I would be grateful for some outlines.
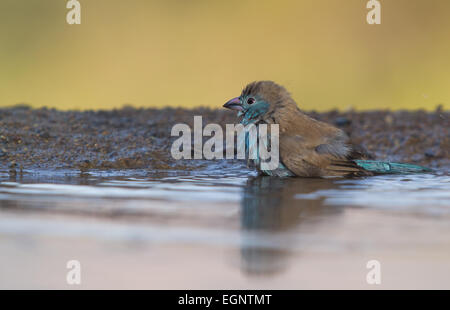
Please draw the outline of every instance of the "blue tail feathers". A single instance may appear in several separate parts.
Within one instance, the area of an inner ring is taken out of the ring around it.
[[[353,160],[357,165],[368,171],[372,172],[376,174],[401,174],[416,173],[420,173],[433,172],[430,168],[425,167],[411,164],[401,163],[386,162],[382,161],[370,160]]]

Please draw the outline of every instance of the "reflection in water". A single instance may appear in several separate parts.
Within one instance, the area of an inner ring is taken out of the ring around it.
[[[292,178],[284,179],[268,177],[257,177],[249,179],[243,193],[241,204],[241,225],[244,232],[242,236],[243,240],[241,248],[242,269],[245,273],[254,274],[268,274],[280,271],[286,264],[286,260],[289,254],[290,243],[294,242],[286,233],[299,227],[300,224],[313,224],[325,215],[338,214],[340,209],[335,207],[324,206],[322,198],[303,200],[296,199],[294,195],[313,193],[320,190],[331,190],[339,187],[330,179],[314,179]],[[270,238],[278,235],[278,241],[283,243],[279,248],[260,246],[265,242],[256,242],[261,238]]]
[[[446,174],[396,175],[349,179],[318,179],[255,177],[242,167],[216,164],[191,174],[172,172],[163,176],[154,172],[149,175],[148,171],[93,171],[83,174],[72,170],[32,171],[12,177],[6,172],[0,171],[0,238],[12,236],[57,236],[61,238],[85,238],[100,241],[109,240],[121,245],[141,240],[143,244],[180,245],[177,257],[186,262],[184,245],[200,245],[202,249],[215,249],[219,245],[239,252],[240,264],[239,270],[247,275],[279,275],[282,270],[308,261],[301,255],[314,253],[318,250],[329,254],[330,261],[334,257],[329,250],[366,247],[371,244],[391,250],[392,244],[406,244],[416,248],[420,239],[423,244],[448,243],[450,207],[450,176]],[[358,236],[353,240],[354,231],[361,228],[351,220],[353,212],[349,208],[360,210],[359,215],[379,230],[358,230]],[[411,226],[410,220],[417,221],[416,215],[420,215],[421,222],[415,226],[414,234],[408,233],[408,238],[404,240],[404,226],[397,225],[401,219]],[[329,231],[338,231],[341,238],[330,236]],[[340,223],[336,229],[336,218],[346,219]],[[207,258],[192,256],[191,261]],[[391,219],[393,214],[401,214],[396,220]],[[422,253],[434,253],[428,249]],[[384,237],[387,230],[389,238]],[[440,221],[431,221],[431,217]],[[350,212],[342,212],[343,208]]]

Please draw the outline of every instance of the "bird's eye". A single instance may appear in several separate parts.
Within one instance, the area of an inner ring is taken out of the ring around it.
[[[247,104],[251,105],[251,104],[255,103],[255,99],[251,97],[247,99]]]

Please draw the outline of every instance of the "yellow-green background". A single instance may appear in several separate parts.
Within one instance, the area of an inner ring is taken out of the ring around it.
[[[366,20],[366,0],[159,0],[80,0],[82,7],[82,25],[66,24],[66,0],[0,0],[0,107],[22,103],[66,109],[100,109],[120,107],[126,104],[148,107],[177,106],[189,107],[200,106],[219,107],[228,99],[239,94],[245,84],[253,80],[270,79],[286,86],[302,108],[319,110],[356,108],[361,109],[389,108],[394,109],[433,109],[439,104],[450,109],[450,0],[382,0],[382,25],[367,25]]]

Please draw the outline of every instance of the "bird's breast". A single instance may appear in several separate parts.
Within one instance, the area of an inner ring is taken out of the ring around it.
[[[282,177],[295,176],[295,174],[293,173],[283,165],[280,159],[278,159],[279,164],[277,168],[271,170],[263,169],[262,170],[261,163],[270,159],[262,159],[261,156],[260,147],[264,147],[266,151],[270,148],[268,144],[271,139],[270,133],[267,133],[267,138],[261,139],[259,133],[259,125],[255,125],[256,129],[252,132],[248,125],[243,132],[243,136],[237,141],[241,140],[240,146],[245,148],[245,152],[246,158],[249,163],[257,168],[257,170],[265,174],[265,175]],[[278,157],[280,152],[277,152]]]

